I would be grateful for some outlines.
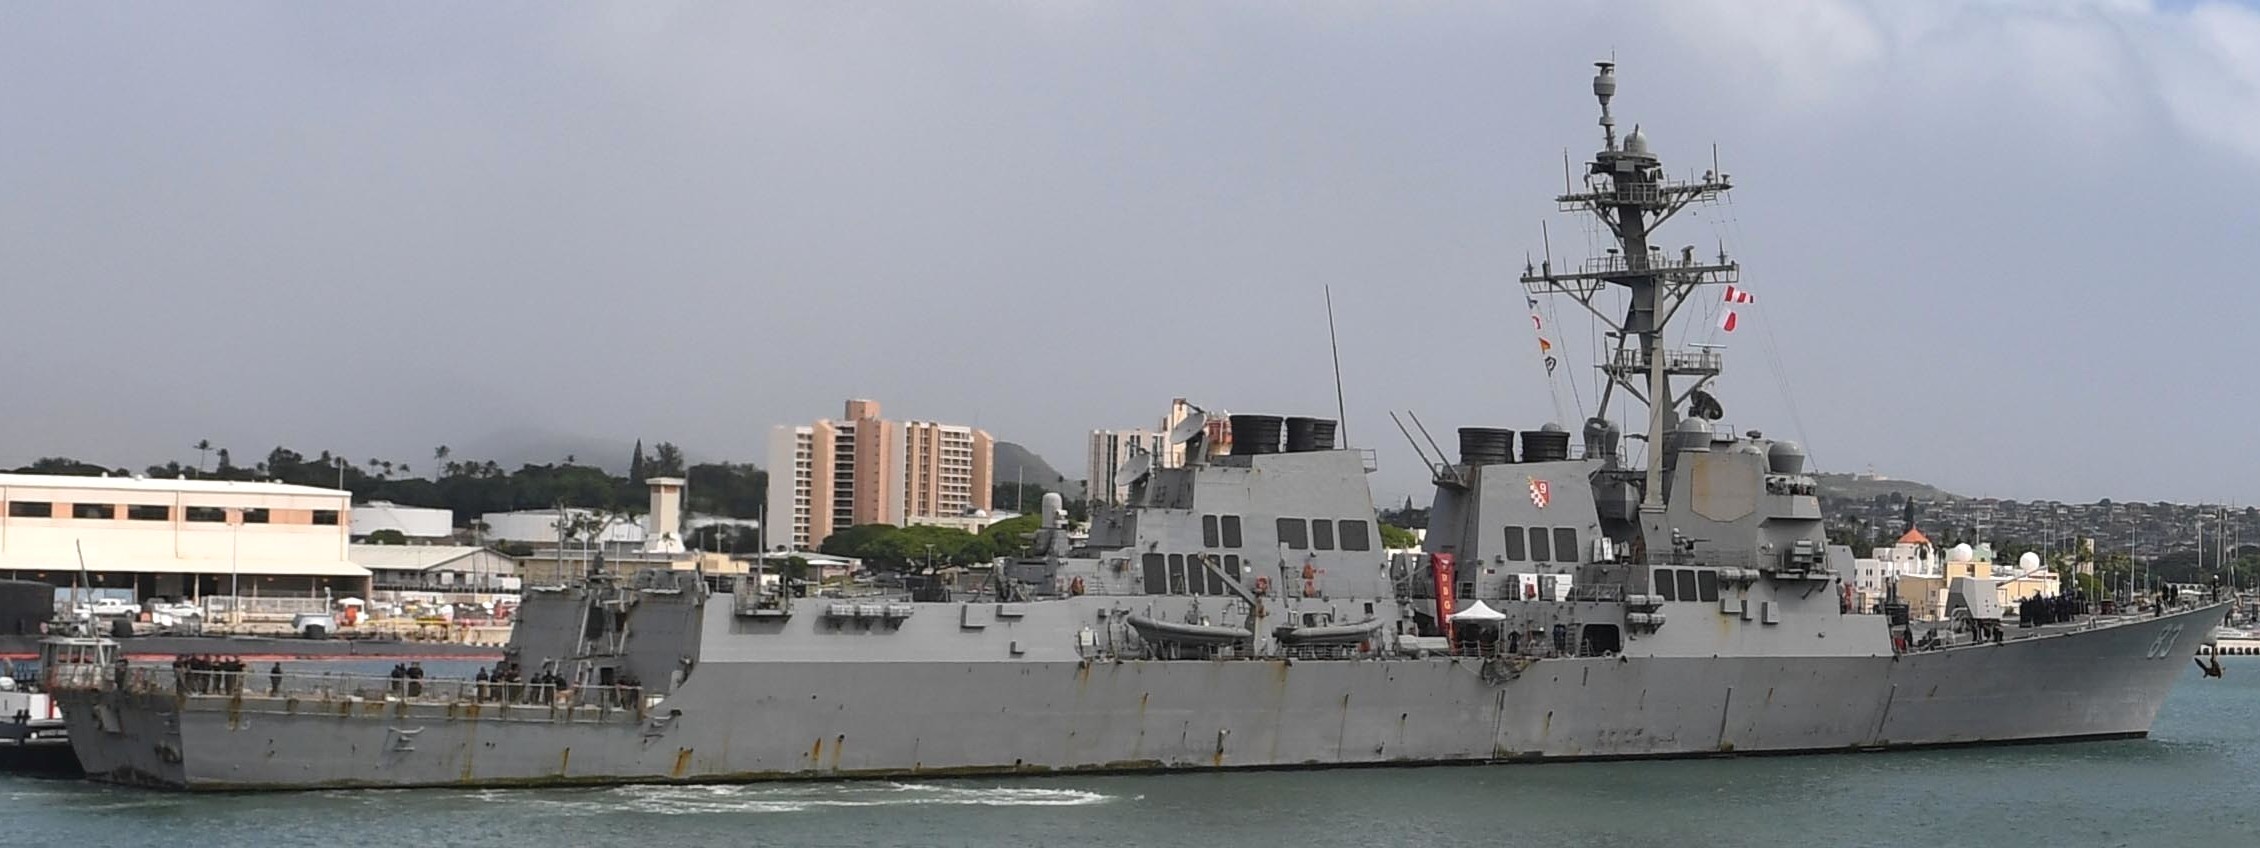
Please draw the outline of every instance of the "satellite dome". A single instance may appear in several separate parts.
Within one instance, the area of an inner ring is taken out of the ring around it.
[[[1775,441],[1768,450],[1769,466],[1774,473],[1785,474],[1801,474],[1807,457],[1799,444],[1794,441]]]
[[[1709,428],[1702,419],[1692,418],[1685,418],[1680,421],[1676,428],[1679,432],[1709,434]]]
[[[1549,422],[1541,426],[1540,432],[1566,432],[1566,430],[1561,424],[1553,422]]]
[[[2039,569],[2041,565],[2041,559],[2037,553],[2029,551],[2021,555],[2019,559],[2019,568],[2023,571],[2035,571]]]
[[[1624,144],[1624,150],[1628,153],[1645,155],[1650,152],[1647,138],[1641,128],[1636,126],[1626,138]]]
[[[1948,561],[1953,562],[1969,562],[1975,559],[1975,550],[1967,543],[1959,543],[1948,552]]]

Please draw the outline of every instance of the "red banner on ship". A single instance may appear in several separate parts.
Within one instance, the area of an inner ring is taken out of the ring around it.
[[[1436,553],[1431,555],[1431,570],[1435,583],[1435,594],[1438,623],[1448,644],[1453,644],[1453,627],[1450,617],[1456,610],[1456,600],[1454,595],[1455,567],[1455,556],[1450,553]]]

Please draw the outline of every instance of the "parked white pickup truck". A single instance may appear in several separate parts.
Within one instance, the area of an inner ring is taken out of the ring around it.
[[[89,603],[73,607],[73,615],[79,617],[94,616],[103,617],[139,615],[140,609],[138,604],[115,598],[98,598]]]

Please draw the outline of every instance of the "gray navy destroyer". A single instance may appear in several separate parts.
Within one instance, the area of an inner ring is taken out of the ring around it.
[[[1961,583],[1954,621],[1911,623],[1887,609],[1855,609],[1843,588],[1851,551],[1829,545],[1799,446],[1722,428],[1708,387],[1723,363],[1717,349],[1667,349],[1664,332],[1692,293],[1737,280],[1736,263],[1651,249],[1653,230],[1685,206],[1727,190],[1725,174],[1673,182],[1638,129],[1619,139],[1609,109],[1615,73],[1604,63],[1595,80],[1605,144],[1560,205],[1599,217],[1617,248],[1572,270],[1533,266],[1520,278],[1529,295],[1574,298],[1612,326],[1616,348],[1601,365],[1612,388],[1643,407],[1644,465],[1636,465],[1614,420],[1583,421],[1578,447],[1563,427],[1461,429],[1459,457],[1432,461],[1436,493],[1423,551],[1384,552],[1368,487],[1371,453],[1337,446],[1332,420],[1232,415],[1230,454],[1214,456],[1191,426],[1181,466],[1135,461],[1127,502],[1097,510],[1083,542],[1067,535],[1053,501],[1027,554],[1000,564],[986,589],[956,597],[934,590],[873,598],[795,598],[772,579],[657,570],[528,590],[508,652],[527,670],[524,680],[187,679],[118,662],[102,639],[51,641],[46,672],[85,770],[98,780],[188,790],[577,784],[1355,766],[1794,753],[2141,736],[2226,606],[2194,603],[2039,628],[2001,627],[1989,584]],[[1622,293],[1627,311],[1603,311],[1601,294]]]

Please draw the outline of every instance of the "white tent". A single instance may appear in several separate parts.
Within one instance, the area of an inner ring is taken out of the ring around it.
[[[1448,617],[1451,622],[1481,622],[1486,623],[1503,621],[1508,617],[1478,600],[1473,603],[1465,609],[1456,612]]]
[[[366,602],[356,597],[347,597],[338,600],[336,603],[340,606],[364,606]]]

